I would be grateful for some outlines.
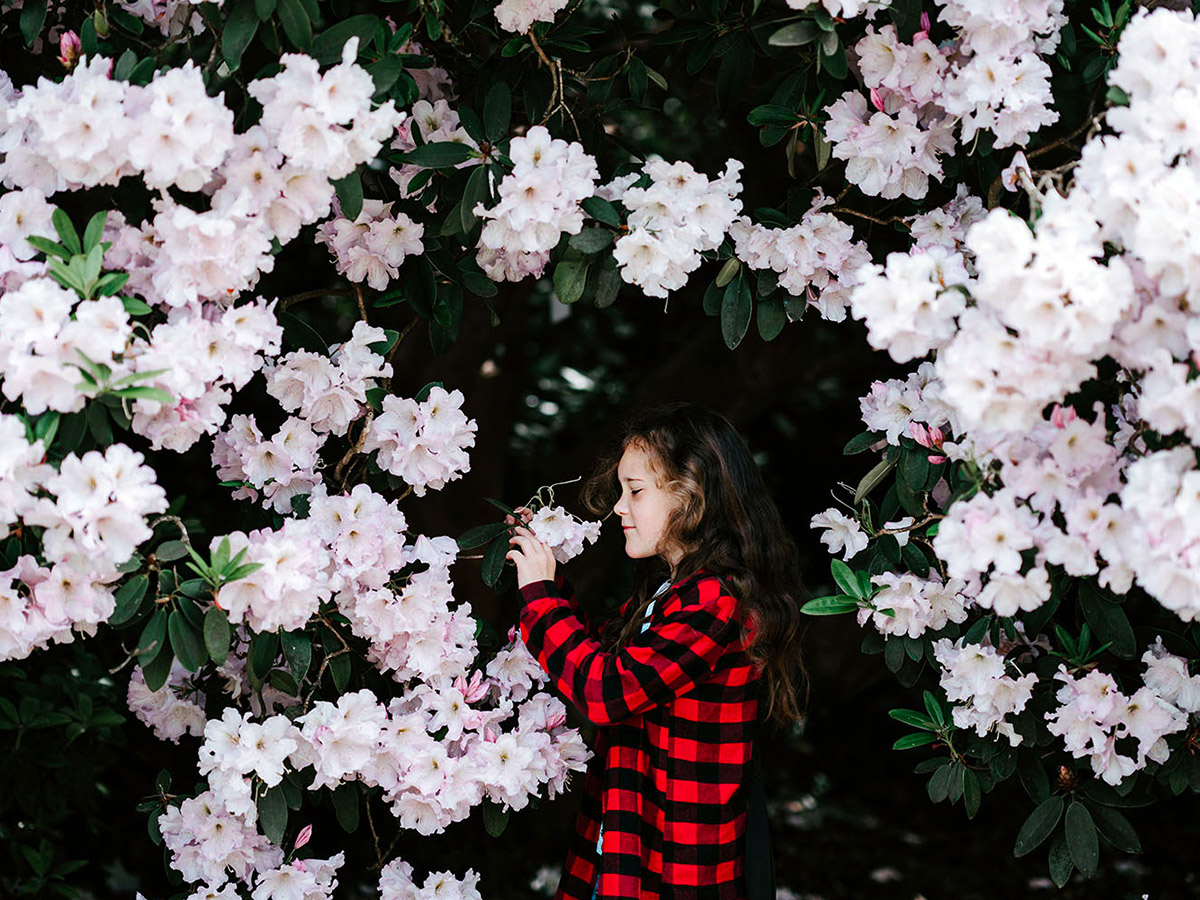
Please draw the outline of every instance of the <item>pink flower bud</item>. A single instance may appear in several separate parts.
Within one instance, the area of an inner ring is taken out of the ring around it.
[[[920,21],[921,31],[927,35],[931,27],[931,19],[928,12],[926,11],[921,13]]]
[[[928,433],[932,447],[940,449],[944,441],[945,436],[942,430],[938,427],[934,426],[929,428]]]
[[[911,422],[909,428],[910,434],[919,445],[927,448],[931,448],[932,444],[929,431],[921,423],[915,422]]]
[[[81,41],[79,35],[73,31],[66,31],[61,35],[59,40],[60,50],[58,60],[68,71],[73,69],[81,53]]]
[[[1073,407],[1064,407],[1060,405],[1056,405],[1052,411],[1051,416],[1051,422],[1058,428],[1063,429],[1077,418],[1077,414]]]
[[[935,465],[943,463],[947,461],[947,457],[940,455],[934,455],[932,454],[928,456],[928,460],[931,465]]]
[[[297,850],[307,844],[311,838],[313,829],[313,825],[309,824],[302,829],[297,836],[293,849]]]
[[[870,97],[872,105],[879,111],[884,112],[885,108],[883,100],[881,95],[877,88],[872,88],[870,92]]]

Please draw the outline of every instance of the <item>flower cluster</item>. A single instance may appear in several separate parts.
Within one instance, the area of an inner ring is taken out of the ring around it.
[[[151,691],[146,684],[141,667],[134,668],[127,691],[127,705],[136,717],[150,728],[159,740],[168,740],[177,744],[183,735],[202,736],[204,732],[207,720],[204,710],[195,700],[188,696],[191,691],[188,672],[175,660],[164,685],[157,690]]]
[[[205,434],[214,434],[226,419],[225,405],[231,400],[231,391],[243,388],[268,359],[278,353],[283,332],[274,315],[275,303],[261,300],[225,309],[213,304],[172,309],[166,321],[155,326],[148,338],[136,336],[124,356],[132,372],[140,374],[139,384],[160,388],[172,396],[173,404],[146,397],[135,399],[132,426],[134,431],[148,438],[155,449],[165,448],[179,452],[188,450]]]
[[[1050,732],[1063,738],[1066,750],[1077,758],[1088,759],[1095,774],[1111,785],[1117,784],[1129,775],[1145,767],[1148,761],[1165,762],[1169,755],[1165,736],[1187,728],[1188,715],[1161,698],[1148,686],[1141,687],[1130,697],[1122,693],[1112,676],[1097,669],[1076,678],[1061,666],[1054,678],[1064,684],[1055,695],[1060,707],[1046,714],[1047,726]],[[1130,756],[1117,746],[1125,737],[1136,741],[1136,755]]]
[[[1036,674],[1031,673],[1015,678],[1007,674],[1004,656],[988,644],[965,644],[962,639],[952,642],[945,637],[933,644],[936,659],[941,667],[940,680],[948,700],[956,703],[952,714],[955,725],[961,728],[973,728],[981,737],[993,731],[1007,738],[1011,746],[1019,745],[1023,738],[1004,717],[1021,713],[1032,696],[1032,690],[1038,679]]]
[[[284,852],[256,830],[253,818],[231,813],[210,790],[186,800],[177,806],[171,806],[158,818],[158,826],[165,845],[171,853],[171,866],[189,883],[202,882],[211,889],[224,885],[231,877],[249,884],[255,872],[271,870],[282,864]]]
[[[401,859],[395,859],[381,870],[379,885],[380,900],[483,900],[477,888],[479,875],[470,869],[460,881],[449,872],[430,872],[419,889],[413,878],[413,870],[410,864]]]
[[[363,201],[362,211],[353,221],[343,216],[336,217],[322,224],[317,230],[316,242],[325,244],[334,258],[337,270],[352,282],[360,283],[365,280],[372,289],[382,291],[398,274],[399,267],[407,256],[422,254],[424,226],[415,222],[402,212],[391,213],[391,203],[368,199]]]
[[[322,480],[317,468],[320,449],[326,438],[315,432],[309,421],[294,416],[287,419],[270,439],[265,440],[253,415],[234,415],[228,428],[214,437],[212,461],[222,481],[241,482],[232,495],[236,499],[257,500],[261,492],[264,504],[278,513],[288,513],[292,508],[292,497],[310,493]]]
[[[527,33],[535,22],[553,22],[555,14],[567,5],[567,0],[501,0],[493,10],[498,24],[503,30],[522,34]]]
[[[29,413],[38,414],[50,409],[61,412],[80,411],[96,386],[83,381],[80,366],[90,362],[104,365],[121,375],[121,366],[113,361],[122,354],[131,336],[131,325],[121,301],[113,296],[81,301],[77,295],[47,278],[35,278],[0,296],[0,315],[6,324],[0,335],[0,389],[8,399],[20,402]]]
[[[582,145],[553,138],[544,126],[531,127],[526,134],[511,141],[509,153],[514,168],[498,185],[499,202],[489,210],[479,203],[474,213],[486,220],[480,235],[477,261],[488,276],[497,281],[518,281],[529,275],[540,276],[562,234],[577,234],[582,230],[584,218],[579,203],[593,194],[599,175],[595,160],[584,151]]]
[[[198,35],[203,29],[203,19],[195,7],[200,5],[192,0],[118,0],[120,7],[126,11],[158,29],[165,36],[179,36],[186,30]],[[217,0],[216,5],[221,6],[225,0]]]
[[[663,298],[686,283],[688,275],[701,265],[701,252],[714,250],[720,246],[742,208],[740,199],[742,162],[730,159],[721,175],[711,181],[685,161],[671,163],[655,158],[644,165],[641,177],[650,179],[647,187],[626,186],[617,197],[629,211],[628,232],[616,241],[614,255],[624,281],[638,286],[647,296]]]
[[[962,593],[965,583],[952,579],[945,583],[935,576],[925,581],[913,575],[887,572],[874,576],[871,580],[881,589],[871,597],[874,608],[862,608],[858,614],[859,625],[863,625],[869,620],[882,635],[905,635],[914,639],[927,631],[939,631],[950,622],[961,623],[967,619],[966,600]]]
[[[382,401],[382,412],[372,421],[363,444],[363,453],[377,451],[380,468],[400,477],[410,485],[417,496],[423,496],[427,489],[439,490],[449,481],[456,480],[470,468],[467,450],[474,445],[477,423],[462,412],[463,394],[457,390],[449,392],[435,385],[424,402],[389,395]]]
[[[854,240],[853,229],[824,208],[835,202],[820,191],[798,224],[787,228],[772,228],[752,223],[746,216],[735,219],[728,230],[734,242],[736,256],[752,269],[774,271],[778,276],[778,285],[794,297],[805,296],[827,321],[844,321],[850,286],[855,282],[859,269],[871,260],[864,242]]]
[[[296,412],[316,432],[344,435],[352,422],[365,412],[367,391],[377,386],[377,380],[392,377],[392,367],[372,346],[388,341],[385,331],[358,320],[354,326],[351,338],[336,348],[332,357],[303,350],[288,353],[267,373],[267,390],[287,412]]]
[[[541,506],[533,516],[529,523],[529,527],[535,538],[551,548],[558,563],[565,563],[582,552],[586,543],[595,543],[599,538],[601,523],[597,521],[583,522],[560,507]]]

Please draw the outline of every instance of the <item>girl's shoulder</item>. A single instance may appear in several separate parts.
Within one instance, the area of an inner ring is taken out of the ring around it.
[[[662,610],[664,615],[690,607],[702,607],[721,619],[732,618],[736,615],[738,601],[730,592],[725,582],[714,573],[701,569],[672,583],[666,595],[662,600]]]

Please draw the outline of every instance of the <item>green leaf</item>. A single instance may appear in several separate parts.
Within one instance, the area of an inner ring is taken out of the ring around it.
[[[123,584],[114,592],[115,606],[114,613],[108,620],[108,625],[119,626],[129,621],[137,614],[148,589],[149,579],[147,574],[139,574]]]
[[[1014,856],[1023,857],[1042,844],[1054,830],[1063,815],[1064,802],[1062,797],[1055,795],[1047,798],[1037,806],[1023,824],[1017,836],[1014,848]]]
[[[108,213],[104,210],[96,213],[91,217],[85,229],[82,245],[83,252],[88,253],[99,244],[102,236]]]
[[[856,507],[878,484],[880,484],[887,476],[896,463],[884,458],[865,475],[856,488],[853,503]]]
[[[881,439],[877,432],[864,432],[849,440],[845,445],[842,451],[844,455],[854,455],[865,451]]]
[[[927,787],[927,793],[931,802],[938,803],[947,800],[951,776],[954,768],[950,763],[943,763],[936,770],[929,780]]]
[[[255,0],[238,0],[234,4],[222,32],[221,49],[229,69],[235,71],[239,68],[243,54],[253,39],[259,24],[259,20],[255,8]]]
[[[597,196],[593,196],[582,201],[580,205],[587,214],[601,223],[616,227],[621,225],[620,215],[615,206],[607,200]]]
[[[833,559],[831,563],[831,574],[836,584],[847,595],[860,599],[864,596],[860,588],[855,572],[843,560]]]
[[[775,339],[782,331],[787,322],[787,316],[783,300],[778,297],[769,297],[759,301],[757,309],[757,325],[760,336],[764,341],[769,342]]]
[[[926,732],[921,732],[907,735],[900,738],[893,744],[893,749],[898,750],[912,749],[918,747],[930,744],[938,740],[937,734]]]
[[[72,255],[61,244],[44,237],[31,235],[26,238],[27,242],[47,256],[54,256],[65,261],[69,261]]]
[[[226,612],[215,604],[205,613],[203,633],[204,641],[208,654],[215,664],[219,665],[223,664],[229,652],[231,640],[231,629]]]
[[[423,145],[411,151],[396,156],[397,161],[432,169],[449,168],[456,166],[476,156],[476,151],[468,145],[452,141],[440,141]]]
[[[47,0],[27,0],[21,11],[19,19],[19,28],[27,46],[31,47],[41,31],[44,24],[47,12]]]
[[[966,769],[963,776],[963,794],[964,808],[969,818],[974,818],[980,807],[982,795],[981,787],[978,775],[974,771]]]
[[[483,818],[485,829],[490,837],[497,838],[503,833],[508,824],[510,816],[509,810],[490,800],[485,800],[483,806]]]
[[[768,45],[775,47],[793,47],[802,46],[811,42],[816,39],[818,32],[817,26],[810,19],[784,26],[772,33],[768,40]]]
[[[158,691],[164,686],[175,658],[168,643],[149,663],[142,665],[143,675],[147,688],[152,691]]]
[[[814,599],[807,602],[801,607],[801,613],[817,616],[832,615],[855,611],[859,608],[859,603],[852,598],[842,595],[833,595]]]
[[[595,301],[595,305],[602,309],[612,305],[618,296],[622,280],[618,271],[615,267],[600,268],[598,275]]]
[[[484,545],[499,536],[508,532],[510,526],[505,523],[489,523],[471,528],[457,539],[459,550],[467,550]]]
[[[939,726],[944,726],[946,723],[945,713],[940,701],[930,690],[923,691],[923,699],[926,710],[931,720]]]
[[[498,580],[505,564],[507,554],[510,548],[509,541],[507,534],[502,534],[492,540],[485,551],[482,563],[481,572],[483,580],[489,587],[494,587]]]
[[[153,311],[151,307],[143,301],[135,298],[125,297],[121,297],[121,301],[127,314],[131,316],[136,316],[148,314]]]
[[[1070,852],[1064,839],[1059,837],[1052,843],[1049,853],[1049,869],[1052,880],[1056,886],[1060,888],[1065,887],[1069,880],[1074,867]]]
[[[360,55],[381,24],[380,16],[372,14],[359,14],[342,20],[324,30],[312,40],[312,54],[322,63],[336,63],[341,61],[344,45],[353,36],[359,36],[359,49]]]
[[[167,630],[168,611],[160,606],[149,619],[143,629],[139,638],[137,652],[140,664],[144,666],[155,658],[162,650],[165,645]]]
[[[357,829],[359,821],[359,801],[357,784],[349,782],[340,785],[330,793],[338,823],[347,833],[353,833]]]
[[[506,137],[511,117],[511,106],[512,102],[511,91],[506,81],[498,78],[489,90],[484,102],[483,113],[483,119],[486,136],[491,142],[495,143]]]
[[[296,631],[281,631],[280,635],[284,657],[297,684],[302,684],[310,666],[312,655],[311,639],[307,633],[302,630]]]
[[[251,641],[248,657],[249,665],[249,673],[261,683],[275,663],[278,654],[279,640],[277,633],[262,632],[254,635]]]
[[[1091,806],[1090,810],[1094,821],[1100,833],[1119,850],[1130,853],[1141,853],[1142,849],[1139,838],[1127,818],[1116,809],[1100,806]]]
[[[595,227],[585,228],[569,239],[569,246],[585,254],[592,255],[602,252],[612,245],[614,238],[613,232],[607,229]]]
[[[180,540],[172,540],[165,542],[158,546],[155,552],[155,556],[158,560],[167,562],[176,560],[188,555],[188,545],[184,542]]]
[[[307,52],[312,48],[312,28],[309,15],[300,0],[277,0],[277,13],[285,33],[294,46],[298,49]]]
[[[170,612],[168,628],[172,650],[182,666],[190,672],[197,672],[207,660],[207,652],[201,635],[192,625],[180,609]]]
[[[553,284],[555,292],[560,302],[569,305],[579,300],[583,293],[586,284],[588,265],[585,261],[564,259],[558,263],[554,270],[553,277]]]
[[[367,67],[367,71],[371,74],[376,94],[384,94],[394,86],[404,70],[403,62],[395,57],[385,57]]]
[[[738,274],[741,270],[741,261],[735,257],[731,257],[722,267],[719,271],[714,282],[715,288],[725,288]]]
[[[1131,659],[1137,654],[1137,645],[1133,629],[1121,603],[1107,598],[1093,582],[1089,580],[1081,583],[1079,589],[1079,602],[1087,622],[1098,638],[1103,642],[1111,642],[1110,651],[1124,659]]]
[[[276,7],[276,0],[255,0],[254,4],[256,16],[260,21],[264,21],[270,18],[274,12]]]
[[[52,222],[63,246],[73,254],[78,255],[82,253],[82,244],[74,226],[66,212],[56,207],[52,213]]]
[[[287,825],[288,811],[285,792],[280,785],[276,785],[260,795],[257,800],[257,808],[259,825],[264,835],[275,844],[282,844]]]
[[[917,711],[905,709],[891,709],[888,714],[891,718],[913,727],[928,731],[936,731],[937,727],[933,721]]]
[[[110,272],[105,274],[96,281],[93,291],[95,295],[102,296],[114,296],[123,288],[130,278],[129,274],[125,272]]]
[[[352,672],[352,662],[348,653],[335,656],[330,656],[328,668],[336,689],[340,692],[344,691],[349,682]]]
[[[750,111],[747,117],[749,124],[757,126],[772,125],[790,128],[798,122],[798,115],[793,109],[782,106],[768,104],[756,107]]]
[[[335,188],[343,216],[352,221],[356,220],[360,215],[363,203],[363,189],[360,175],[357,169],[344,177],[331,182]],[[289,0],[289,2],[298,2],[298,0]]]
[[[1084,875],[1089,877],[1095,873],[1099,857],[1099,846],[1097,829],[1087,808],[1083,803],[1073,802],[1066,811],[1065,824],[1066,841],[1073,863]]]
[[[721,308],[721,329],[724,342],[729,349],[735,349],[741,342],[748,330],[753,310],[753,302],[749,286],[743,274],[730,282],[726,289]]]

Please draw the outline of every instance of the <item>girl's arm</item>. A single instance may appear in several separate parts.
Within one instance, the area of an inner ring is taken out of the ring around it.
[[[535,581],[520,589],[526,602],[520,614],[520,632],[527,646],[562,694],[569,698],[589,720],[598,725],[615,724],[682,695],[708,674],[738,634],[735,620],[736,600],[724,592],[718,578],[703,577],[692,579],[659,600],[664,614],[628,645],[608,653],[588,631],[568,599],[562,596],[553,581]]]

